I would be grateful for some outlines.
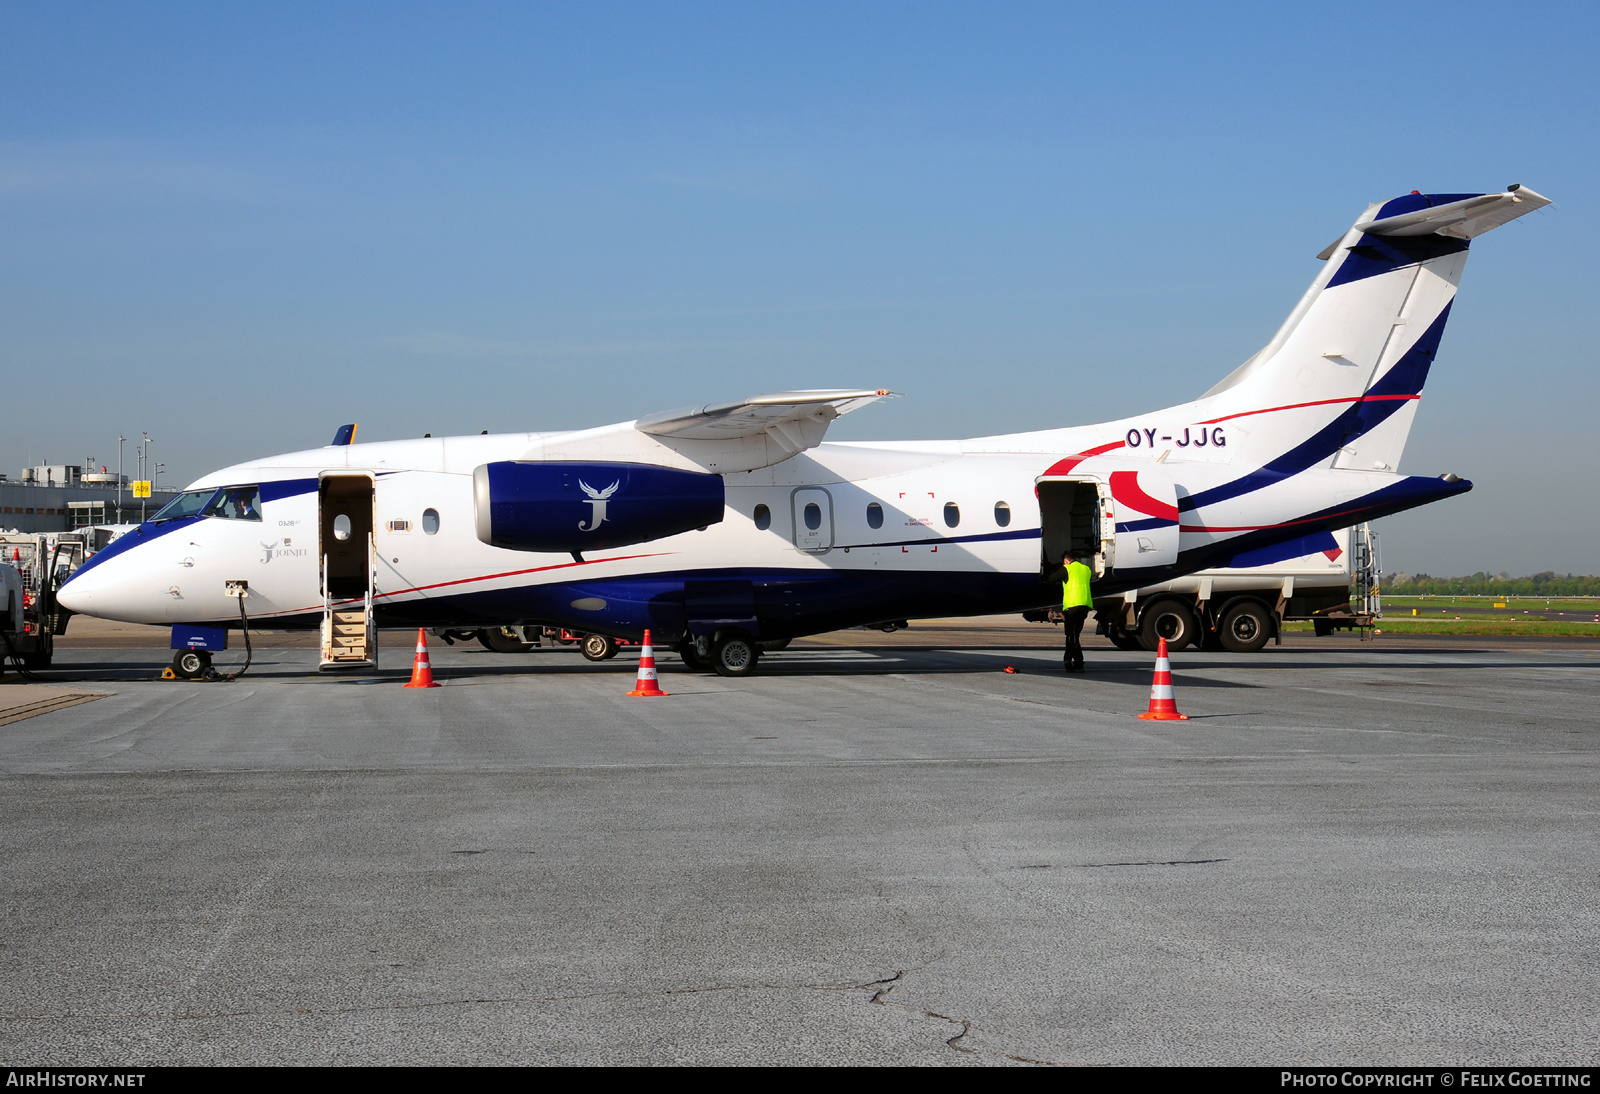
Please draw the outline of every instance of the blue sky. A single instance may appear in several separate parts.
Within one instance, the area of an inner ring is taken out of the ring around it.
[[[1597,77],[1600,18],[1591,6],[949,5],[103,5],[2,3],[0,50],[0,368],[11,412],[0,432],[0,469],[115,456],[115,435],[149,431],[172,484],[251,456],[326,443],[340,422],[361,421],[361,439],[593,425],[672,407],[791,387],[890,386],[905,396],[842,421],[833,435],[853,439],[976,435],[1104,420],[1197,395],[1263,344],[1318,270],[1314,256],[1369,203],[1409,191],[1483,191],[1522,181],[1558,202],[1478,242],[1407,450],[1403,470],[1474,478],[1472,495],[1383,521],[1385,565],[1410,570],[1600,571],[1592,445],[1596,401]]]

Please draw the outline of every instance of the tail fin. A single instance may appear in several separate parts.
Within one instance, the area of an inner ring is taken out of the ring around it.
[[[1229,420],[1239,433],[1261,433],[1268,448],[1313,434],[1337,468],[1388,471],[1396,470],[1428,371],[1436,353],[1473,237],[1550,203],[1535,192],[1515,185],[1501,193],[1475,195],[1414,193],[1368,208],[1345,235],[1318,256],[1328,263],[1269,344],[1204,395],[1199,403],[1212,421]]]

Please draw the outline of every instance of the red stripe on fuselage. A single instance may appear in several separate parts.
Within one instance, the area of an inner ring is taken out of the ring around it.
[[[577,561],[453,580],[387,592],[374,593],[374,600],[470,583],[480,582],[581,566],[587,566],[616,561],[625,561],[667,555],[671,552],[657,552],[645,554]],[[288,615],[292,616],[320,610],[320,605],[313,605],[302,609],[265,613],[252,618],[265,618]],[[339,600],[335,604],[346,604],[358,602],[354,600]]]
[[[1199,424],[1211,425],[1242,417],[1324,405],[1347,404],[1369,401],[1388,401],[1420,399],[1420,394],[1396,394],[1353,397],[1346,397],[1306,402],[1235,413],[1204,421]]]
[[[1079,464],[1090,458],[1125,446],[1126,440],[1118,440],[1063,458],[1043,472],[1043,476],[1058,476],[1067,474]]]
[[[1178,508],[1147,495],[1137,483],[1137,471],[1117,471],[1110,474],[1110,485],[1114,499],[1120,504],[1129,506],[1138,511],[1159,518],[1176,522],[1180,519]]]

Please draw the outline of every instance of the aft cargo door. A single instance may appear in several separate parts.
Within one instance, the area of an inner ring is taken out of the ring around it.
[[[1179,516],[1175,486],[1169,478],[1155,471],[1117,471],[1110,474],[1110,488],[1114,504],[1116,569],[1122,571],[1176,566],[1178,559],[1179,537]]]
[[[1041,516],[1041,573],[1048,573],[1060,565],[1063,553],[1070,550],[1090,564],[1095,577],[1101,577],[1115,566],[1110,522],[1105,515],[1113,508],[1108,486],[1096,480],[1044,477],[1035,481]]]

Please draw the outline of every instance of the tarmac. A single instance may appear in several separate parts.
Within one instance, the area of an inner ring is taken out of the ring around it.
[[[1581,639],[1291,638],[1254,656],[1185,651],[1172,659],[1181,722],[1143,722],[1153,658],[1091,643],[1086,675],[1063,676],[1055,628],[993,620],[920,624],[892,637],[858,630],[796,643],[741,681],[691,673],[662,653],[663,699],[630,699],[635,657],[592,665],[567,648],[512,655],[432,645],[437,690],[406,690],[410,635],[385,635],[384,671],[370,676],[316,675],[313,649],[259,643],[250,673],[233,683],[155,682],[171,654],[149,636],[84,633],[59,647],[47,694],[0,683],[0,710],[48,707],[0,728],[0,1059],[9,1066],[283,1063],[1591,1065],[1600,1062],[1600,718],[1600,643]]]

